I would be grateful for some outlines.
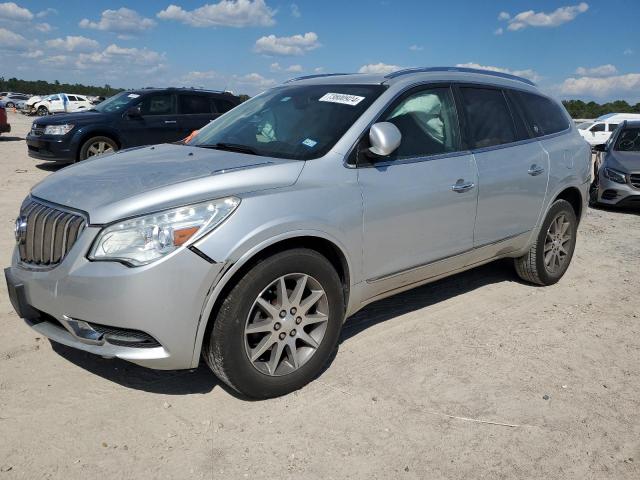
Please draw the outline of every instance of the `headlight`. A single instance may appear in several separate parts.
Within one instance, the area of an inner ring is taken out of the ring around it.
[[[229,197],[225,198],[177,208],[135,218],[111,225],[102,230],[95,241],[89,255],[89,260],[106,260],[119,261],[132,266],[141,266],[157,260],[181,247],[193,242],[215,228],[236,209],[240,202],[239,198]]]
[[[624,184],[626,183],[626,178],[625,174],[617,171],[610,168],[605,167],[603,171],[605,177],[617,183]]]
[[[71,131],[75,126],[72,124],[65,124],[61,125],[46,125],[44,133],[46,135],[64,135]]]

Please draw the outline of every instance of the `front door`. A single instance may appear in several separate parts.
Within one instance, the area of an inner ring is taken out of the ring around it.
[[[359,154],[358,180],[363,193],[363,238],[364,274],[368,282],[381,285],[373,289],[373,295],[396,287],[405,280],[409,281],[406,275],[427,264],[451,257],[472,248],[477,196],[477,172],[473,155],[461,148],[459,128],[452,92],[450,86],[430,87],[423,86],[408,91],[387,110],[378,121],[388,121],[397,126],[403,136],[400,146],[392,155],[368,165],[359,161],[365,155]],[[360,152],[366,148],[366,140],[361,143]]]
[[[171,93],[147,94],[138,105],[140,109],[140,116],[124,116],[122,120],[122,130],[127,147],[143,145],[149,145],[175,142],[180,140],[184,137],[177,113],[175,95]]]

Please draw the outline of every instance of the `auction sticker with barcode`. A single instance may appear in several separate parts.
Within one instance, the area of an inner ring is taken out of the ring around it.
[[[349,105],[354,106],[361,102],[365,97],[353,95],[337,93],[327,93],[321,97],[318,101],[337,103]]]

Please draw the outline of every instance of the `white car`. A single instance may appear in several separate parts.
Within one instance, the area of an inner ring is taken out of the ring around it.
[[[40,116],[42,116],[54,113],[68,113],[91,109],[93,106],[86,96],[81,95],[60,93],[61,94],[56,94],[50,95],[31,105],[34,112]]]
[[[626,120],[631,121],[640,120],[640,114],[618,113],[611,113],[597,118],[593,121],[583,123],[577,126],[579,134],[592,146],[605,144],[609,139],[612,133],[615,131],[619,124]]]

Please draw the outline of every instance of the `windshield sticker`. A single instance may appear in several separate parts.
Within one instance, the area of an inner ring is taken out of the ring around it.
[[[317,143],[318,142],[308,138],[301,143],[304,145],[311,148],[315,146]]]
[[[139,97],[141,95],[135,94],[130,94],[129,93],[128,98],[130,98],[134,99]]]
[[[347,105],[354,106],[361,102],[365,97],[353,95],[337,93],[327,93],[318,100],[325,102],[338,103]]]
[[[289,96],[285,96],[287,97],[284,97],[279,101],[284,102],[288,101],[292,98]]]

